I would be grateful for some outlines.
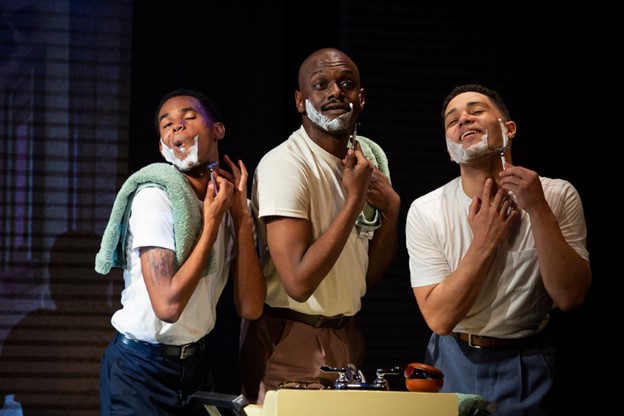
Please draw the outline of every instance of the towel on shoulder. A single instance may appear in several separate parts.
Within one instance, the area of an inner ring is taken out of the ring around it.
[[[137,191],[144,187],[155,186],[164,190],[172,203],[176,252],[175,265],[176,271],[190,254],[199,234],[202,221],[200,202],[186,178],[177,168],[167,163],[153,163],[132,174],[123,184],[115,199],[110,217],[102,238],[100,249],[96,256],[95,269],[99,274],[106,274],[114,267],[125,268],[127,263],[125,256],[126,250],[126,238],[132,201]],[[211,272],[216,270],[215,258],[212,252],[207,268]]]

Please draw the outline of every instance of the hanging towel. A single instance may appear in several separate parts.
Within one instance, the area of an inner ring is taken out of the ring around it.
[[[174,266],[177,271],[190,254],[198,238],[202,223],[201,206],[195,193],[183,174],[172,165],[165,163],[154,163],[141,169],[129,177],[122,186],[115,199],[109,221],[103,235],[99,251],[96,256],[95,263],[95,270],[101,274],[106,274],[114,267],[125,268],[127,263],[125,256],[126,252],[126,237],[132,201],[137,191],[145,186],[156,186],[165,191],[172,204],[176,253]],[[215,257],[212,252],[208,264],[208,272],[216,271]]]
[[[357,135],[356,140],[360,143],[363,154],[390,180],[390,175],[387,156],[380,146],[372,140],[366,137]],[[373,231],[381,226],[381,216],[378,209],[366,202],[363,210],[356,220],[356,226],[359,228],[360,234],[367,234],[371,239]]]

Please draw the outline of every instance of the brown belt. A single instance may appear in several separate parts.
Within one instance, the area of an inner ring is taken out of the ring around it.
[[[512,339],[507,339],[476,335],[467,333],[463,333],[451,332],[450,335],[471,347],[476,348],[492,349],[513,348],[525,347],[533,343],[539,339],[540,334],[522,338]]]
[[[353,318],[353,316],[347,316],[341,315],[329,317],[318,315],[310,315],[298,312],[288,308],[284,308],[272,307],[265,304],[265,311],[276,316],[306,324],[318,328],[325,328],[340,329],[347,325]]]

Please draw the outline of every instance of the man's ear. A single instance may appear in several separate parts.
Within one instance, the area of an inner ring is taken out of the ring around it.
[[[305,112],[305,105],[301,92],[297,90],[294,95],[296,108],[297,110],[300,114],[304,114]]]
[[[215,132],[215,136],[217,140],[220,140],[224,138],[225,134],[225,126],[222,122],[218,122],[214,124],[213,128]]]
[[[364,88],[361,88],[359,95],[360,107],[360,109],[364,109],[365,103],[365,92]]]
[[[512,141],[515,136],[517,132],[517,127],[515,122],[510,120],[505,122],[504,123],[507,130],[507,135],[509,140]]]

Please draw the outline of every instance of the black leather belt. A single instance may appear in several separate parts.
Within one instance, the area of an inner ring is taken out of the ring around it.
[[[466,333],[451,332],[451,336],[473,348],[495,349],[514,348],[519,348],[533,345],[542,338],[540,334],[522,338],[508,339],[477,335]]]
[[[319,315],[310,315],[298,312],[288,308],[284,308],[272,307],[265,304],[265,311],[276,316],[306,324],[318,328],[325,328],[340,329],[347,325],[353,318],[353,316],[347,316],[341,315],[330,317]]]
[[[152,344],[147,342],[135,340],[127,337],[124,334],[118,333],[118,339],[124,344],[135,350],[144,353],[151,353],[156,355],[173,356],[183,359],[191,357],[203,351],[205,344],[205,339],[203,338],[196,342],[178,346],[174,345],[158,344]]]

